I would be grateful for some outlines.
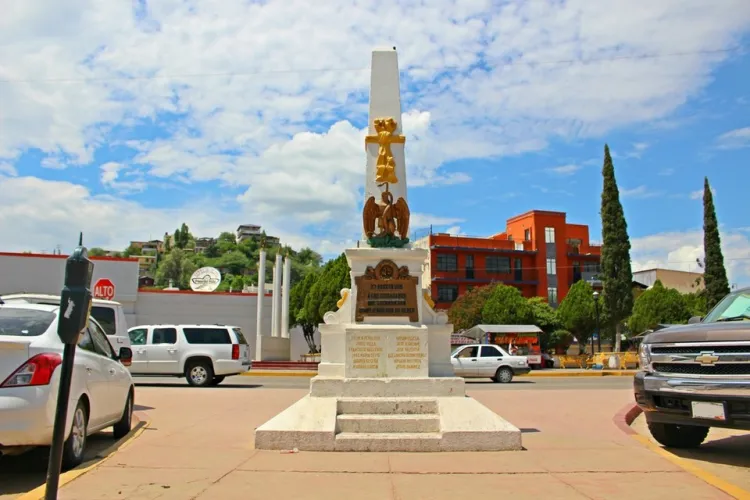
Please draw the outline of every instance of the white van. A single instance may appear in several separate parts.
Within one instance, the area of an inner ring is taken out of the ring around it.
[[[115,352],[119,352],[120,347],[130,347],[131,345],[129,337],[127,333],[127,325],[123,308],[119,302],[100,299],[93,299],[91,315],[102,327]],[[20,293],[22,294],[11,294],[2,296],[1,299],[7,303],[24,303],[37,304],[60,305],[60,296],[40,294]]]
[[[128,330],[133,353],[132,363],[129,368],[132,375],[141,376],[166,376],[185,377],[191,386],[201,387],[218,385],[227,376],[236,375],[248,371],[251,367],[249,346],[240,328],[236,326],[216,325],[170,325],[146,325],[134,327]]]

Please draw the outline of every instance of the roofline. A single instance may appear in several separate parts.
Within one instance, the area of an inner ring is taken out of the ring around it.
[[[519,219],[526,218],[530,216],[539,215],[564,216],[563,217],[567,216],[565,212],[552,211],[538,210],[531,210],[526,212],[512,217],[506,220],[508,223],[513,222]]]
[[[666,268],[648,268],[650,269],[645,269],[637,271],[633,271],[633,274],[638,273],[644,272],[659,271],[665,271],[681,273],[701,275],[701,276],[705,273],[700,272],[686,271],[682,270],[678,270]]]
[[[37,258],[60,259],[67,259],[70,255],[45,254],[39,253],[8,252],[0,252],[0,257],[16,257]],[[96,261],[136,262],[137,260],[136,256],[127,258],[123,257],[97,256],[89,256],[89,259]]]

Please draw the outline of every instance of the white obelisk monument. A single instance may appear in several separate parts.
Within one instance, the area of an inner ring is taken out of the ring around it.
[[[370,98],[370,132],[365,140],[368,159],[366,174],[366,196],[363,212],[364,245],[345,250],[351,278],[351,288],[342,290],[336,311],[326,313],[320,326],[322,353],[317,376],[311,380],[309,394],[258,428],[255,434],[255,446],[259,449],[290,449],[326,451],[494,451],[523,449],[520,430],[465,394],[464,380],[454,375],[450,359],[450,337],[453,329],[444,313],[435,311],[429,295],[422,287],[422,268],[428,257],[428,250],[409,247],[404,241],[408,232],[409,209],[406,200],[405,138],[401,132],[401,114],[397,57],[395,48],[373,50]]]

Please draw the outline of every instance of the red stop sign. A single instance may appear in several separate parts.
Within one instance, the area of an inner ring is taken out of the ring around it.
[[[115,286],[111,280],[107,278],[101,278],[95,283],[94,290],[93,297],[99,299],[112,300],[115,295]]]

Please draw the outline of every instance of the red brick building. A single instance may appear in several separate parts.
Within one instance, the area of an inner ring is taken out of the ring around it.
[[[590,245],[588,225],[566,223],[566,213],[535,210],[507,219],[506,231],[486,238],[455,236],[444,233],[434,233],[415,242],[414,246],[429,249],[429,260],[423,275],[423,284],[430,287],[432,297],[438,309],[448,309],[454,300],[472,288],[496,282],[500,282],[517,287],[525,297],[539,296],[546,298],[551,305],[555,306],[564,298],[572,284],[581,279],[590,280],[599,272],[601,246]]]

